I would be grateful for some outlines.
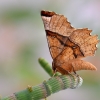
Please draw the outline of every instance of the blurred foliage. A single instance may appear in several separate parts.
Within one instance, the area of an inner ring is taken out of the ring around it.
[[[18,21],[23,19],[24,18],[28,18],[33,15],[32,14],[30,11],[26,10],[18,9],[20,10],[14,9],[12,10],[7,11],[2,14],[4,16],[2,16],[4,20],[9,21],[13,20],[14,21]]]

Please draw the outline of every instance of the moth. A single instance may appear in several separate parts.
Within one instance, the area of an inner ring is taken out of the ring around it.
[[[53,60],[52,64],[52,68],[54,72],[60,72],[62,74],[67,74],[72,72],[76,73],[76,71],[81,70],[97,70],[97,68],[92,64],[81,59],[88,56],[92,56],[94,55],[97,48],[96,46],[99,41],[97,38],[99,36],[95,35],[91,35],[92,30],[87,29],[89,28],[75,29],[75,28],[71,26],[70,22],[68,22],[66,17],[63,16],[65,15],[61,15],[54,13],[56,12],[44,11],[42,9],[41,14],[41,15],[44,25],[44,29],[45,27],[46,34],[48,45],[50,52],[51,55]]]

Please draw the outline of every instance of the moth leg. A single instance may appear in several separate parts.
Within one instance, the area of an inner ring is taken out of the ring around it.
[[[54,77],[57,71],[57,67],[54,71],[53,69],[53,76],[51,77]]]
[[[59,68],[61,72],[59,73],[66,75],[66,74],[70,74],[70,72],[69,72],[63,68],[61,67],[59,67]]]
[[[74,68],[73,66],[73,71],[76,76],[79,76],[74,69]]]
[[[75,70],[74,71],[74,67],[73,66],[73,71],[76,75],[77,74]]]

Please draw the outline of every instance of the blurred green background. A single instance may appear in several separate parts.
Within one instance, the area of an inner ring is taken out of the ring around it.
[[[46,38],[45,33],[44,26],[40,15],[40,11],[43,10],[47,10],[54,11],[57,13],[65,15],[68,19],[69,22],[76,28],[84,28],[86,27],[93,30],[91,34],[98,34],[99,38],[100,36],[100,0],[0,0],[0,95],[4,97],[13,93],[24,89],[29,85],[37,85],[46,80],[49,78],[48,74],[42,69],[38,63],[38,58],[41,57],[45,58],[51,65],[52,59],[50,55]],[[100,100],[100,61],[99,63],[100,55],[100,51],[99,46],[98,44],[98,49],[95,56],[93,57],[88,57],[84,59],[90,62],[96,66],[98,70],[96,71],[81,71],[77,72],[84,80],[83,84],[80,88],[76,89],[68,89],[52,95],[47,99],[50,100]]]

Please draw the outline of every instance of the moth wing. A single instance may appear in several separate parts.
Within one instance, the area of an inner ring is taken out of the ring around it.
[[[92,64],[88,62],[78,59],[74,60],[72,63],[72,67],[73,67],[75,71],[82,70],[97,70],[97,68]]]
[[[63,15],[56,14],[55,12],[44,11],[41,11],[42,21],[43,19],[45,30],[48,30],[55,33],[59,34],[63,36],[67,36],[72,42],[79,46],[80,49],[84,56],[84,57],[89,56],[90,56],[94,55],[97,48],[96,45],[99,41],[97,38],[97,35],[92,36],[90,33],[91,33],[91,30],[89,30],[86,28],[81,29],[77,29],[73,28],[69,22],[67,21],[67,17],[66,19]]]
[[[46,30],[46,35],[47,39],[50,52],[51,55],[54,60],[62,51],[64,47],[64,45],[68,38],[63,36],[61,36],[57,34],[50,31]]]
[[[97,38],[97,35],[94,35],[94,36],[90,34],[91,30],[89,30],[86,28],[82,29],[78,29],[73,32],[69,38],[70,38],[70,40],[79,46],[82,53],[83,53],[84,57],[89,56],[90,56],[94,55],[96,50],[97,50],[97,47],[96,46],[99,41]]]
[[[63,74],[65,74],[69,72],[71,72],[69,73],[81,70],[97,70],[97,68],[92,64],[88,62],[84,61],[80,59],[75,59],[73,60],[67,61],[63,63],[61,63],[59,67],[55,68],[58,69],[56,70]]]
[[[41,15],[44,25],[45,30],[50,30],[48,31],[54,32],[63,36],[70,36],[71,33],[75,30],[67,20],[66,16],[65,18],[64,15],[60,15],[55,13],[56,12],[42,11],[41,10]]]

